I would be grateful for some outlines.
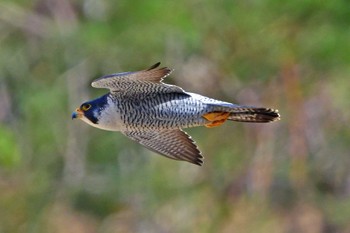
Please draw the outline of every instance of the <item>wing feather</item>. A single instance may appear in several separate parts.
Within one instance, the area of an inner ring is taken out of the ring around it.
[[[178,160],[186,161],[200,166],[203,164],[203,157],[200,152],[195,143],[190,136],[180,129],[174,130],[165,130],[156,132],[154,131],[139,132],[133,131],[123,132],[126,136],[139,143],[149,149],[155,152],[165,156],[171,159]]]
[[[147,69],[139,71],[133,72],[125,72],[108,75],[102,77],[93,81],[91,85],[96,88],[105,88],[113,90],[118,88],[118,84],[123,83],[128,83],[130,84],[134,82],[149,82],[161,84],[163,79],[171,73],[173,69],[166,68],[168,67],[158,68],[161,62],[158,62]]]

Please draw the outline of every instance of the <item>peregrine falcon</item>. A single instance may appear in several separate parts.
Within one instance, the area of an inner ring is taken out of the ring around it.
[[[96,128],[113,131],[119,131],[126,136],[155,152],[172,159],[186,161],[198,165],[203,165],[203,157],[192,138],[181,129],[185,128],[199,126],[214,127],[223,124],[226,120],[242,122],[253,122],[262,123],[275,121],[280,119],[279,111],[273,109],[238,105],[206,97],[198,94],[187,92],[178,86],[166,84],[161,81],[173,71],[167,67],[159,68],[160,62],[147,69],[134,72],[117,73],[104,76],[92,82],[92,87],[109,89],[110,93],[84,103],[72,113],[72,119],[77,118]]]

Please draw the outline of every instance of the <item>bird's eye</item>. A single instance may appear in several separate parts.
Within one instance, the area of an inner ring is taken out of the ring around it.
[[[84,111],[86,111],[90,109],[91,108],[91,104],[86,104],[82,105],[81,109]]]

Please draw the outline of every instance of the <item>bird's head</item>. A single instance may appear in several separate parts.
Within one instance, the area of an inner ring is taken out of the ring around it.
[[[102,111],[106,108],[107,104],[107,99],[106,95],[101,97],[84,103],[72,113],[72,119],[73,119],[77,118],[82,120],[89,124],[94,125],[98,124],[101,114]]]

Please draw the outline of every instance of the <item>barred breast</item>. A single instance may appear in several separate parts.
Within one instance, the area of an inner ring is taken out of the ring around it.
[[[197,99],[186,93],[173,93],[161,94],[153,93],[155,94],[139,95],[131,97],[118,99],[118,107],[120,110],[120,115],[121,121],[126,128],[125,130],[147,130],[185,128],[202,125],[207,121],[201,117],[206,111],[206,105]]]

